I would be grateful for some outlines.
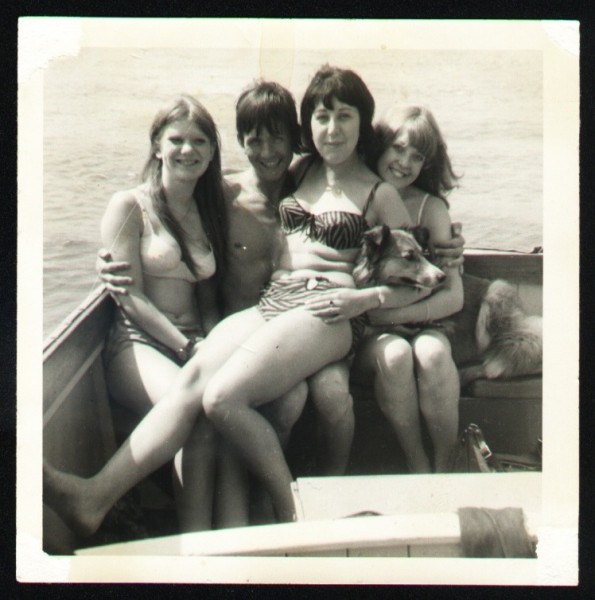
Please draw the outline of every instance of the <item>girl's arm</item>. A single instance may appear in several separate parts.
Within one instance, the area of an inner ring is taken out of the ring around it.
[[[132,192],[119,192],[114,195],[109,203],[101,223],[101,234],[104,247],[108,248],[115,261],[126,261],[130,266],[129,273],[132,279],[127,295],[112,294],[116,302],[138,326],[174,351],[187,347],[190,340],[161,312],[157,309],[144,293],[143,284],[143,277],[140,258],[140,241],[143,224],[141,210]]]
[[[426,322],[444,318],[461,310],[463,305],[463,288],[459,268],[456,266],[443,269],[446,276],[445,282],[441,288],[427,298],[400,308],[387,308],[383,310],[372,311],[369,315],[374,324],[400,324]],[[431,197],[427,203],[422,224],[429,230],[431,242],[442,242],[451,239],[451,224],[448,210],[440,199]]]

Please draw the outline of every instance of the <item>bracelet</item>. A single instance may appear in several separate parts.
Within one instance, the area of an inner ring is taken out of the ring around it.
[[[374,309],[378,309],[382,307],[385,301],[385,297],[381,289],[377,288],[377,292],[378,304]]]
[[[193,338],[189,338],[185,346],[178,348],[175,352],[179,360],[184,363],[188,361],[190,357],[193,348],[195,344],[195,340]]]

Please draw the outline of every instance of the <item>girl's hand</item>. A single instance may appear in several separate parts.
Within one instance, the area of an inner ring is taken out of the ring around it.
[[[444,241],[439,243],[435,243],[433,248],[436,256],[436,261],[439,267],[443,267],[448,268],[461,266],[464,261],[463,255],[465,240],[461,234],[462,228],[462,224],[457,222],[452,224],[451,228],[453,237],[448,241]]]
[[[99,273],[101,279],[107,290],[111,293],[122,295],[127,295],[129,286],[133,285],[134,281],[130,276],[122,275],[117,275],[130,269],[130,264],[124,261],[114,262],[109,251],[102,248],[98,252],[96,263],[96,269]]]
[[[368,290],[364,290],[349,288],[339,288],[323,292],[305,304],[305,308],[310,311],[316,316],[323,319],[325,323],[335,323],[353,318],[362,314],[373,307],[377,306],[377,302],[371,296]]]

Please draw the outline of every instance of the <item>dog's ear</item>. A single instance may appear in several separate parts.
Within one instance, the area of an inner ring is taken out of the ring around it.
[[[408,229],[418,243],[423,248],[427,248],[430,238],[429,230],[425,227],[419,226],[413,226]]]
[[[364,234],[364,241],[376,246],[381,246],[383,241],[390,235],[390,228],[384,224],[375,226],[368,230]]]

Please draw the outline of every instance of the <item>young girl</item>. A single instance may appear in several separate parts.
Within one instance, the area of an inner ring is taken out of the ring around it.
[[[112,397],[120,404],[142,417],[162,398],[182,366],[195,351],[197,342],[203,338],[218,320],[213,281],[216,269],[221,273],[224,262],[226,228],[218,135],[214,122],[205,108],[191,96],[181,96],[157,113],[150,130],[150,154],[143,171],[143,183],[132,189],[116,193],[108,204],[101,224],[102,242],[115,259],[128,261],[134,282],[126,295],[116,297],[120,308],[108,337],[104,358],[107,382]],[[209,528],[211,519],[214,436],[207,423],[196,425],[175,462],[174,485],[181,529],[185,531]]]
[[[385,333],[367,339],[358,357],[357,367],[374,371],[376,397],[383,412],[392,424],[404,451],[409,469],[413,472],[430,472],[431,465],[422,442],[420,415],[425,419],[433,445],[433,468],[438,472],[447,470],[450,453],[458,434],[458,400],[460,388],[457,369],[452,358],[450,345],[445,335],[432,322],[458,312],[462,308],[463,296],[462,283],[458,267],[443,267],[447,277],[445,285],[429,297],[405,307],[372,312],[370,316],[375,324],[399,325],[417,324],[411,335],[406,337]],[[434,118],[428,109],[418,106],[411,106],[391,113],[376,129],[381,150],[376,166],[378,174],[399,191],[414,224],[428,229],[431,243],[451,239],[451,226],[446,195],[455,185],[457,178],[452,169],[445,142]]]
[[[110,506],[130,487],[169,459],[184,443],[202,406],[219,431],[236,447],[250,469],[263,481],[271,496],[278,520],[285,521],[296,518],[290,487],[292,478],[275,431],[255,407],[272,401],[326,365],[340,360],[355,347],[362,329],[362,314],[384,303],[392,307],[393,289],[386,287],[356,290],[351,274],[364,230],[381,222],[395,228],[409,224],[408,213],[393,187],[382,182],[359,157],[372,138],[373,97],[361,79],[352,71],[324,66],[313,78],[302,101],[301,114],[306,143],[313,155],[306,163],[296,193],[281,203],[280,214],[286,237],[277,268],[259,306],[231,315],[215,327],[196,355],[185,365],[171,391],[152,409],[104,468],[91,479],[82,479],[44,468],[45,498],[74,529],[88,533],[97,528]],[[310,309],[303,305],[312,298]]]

